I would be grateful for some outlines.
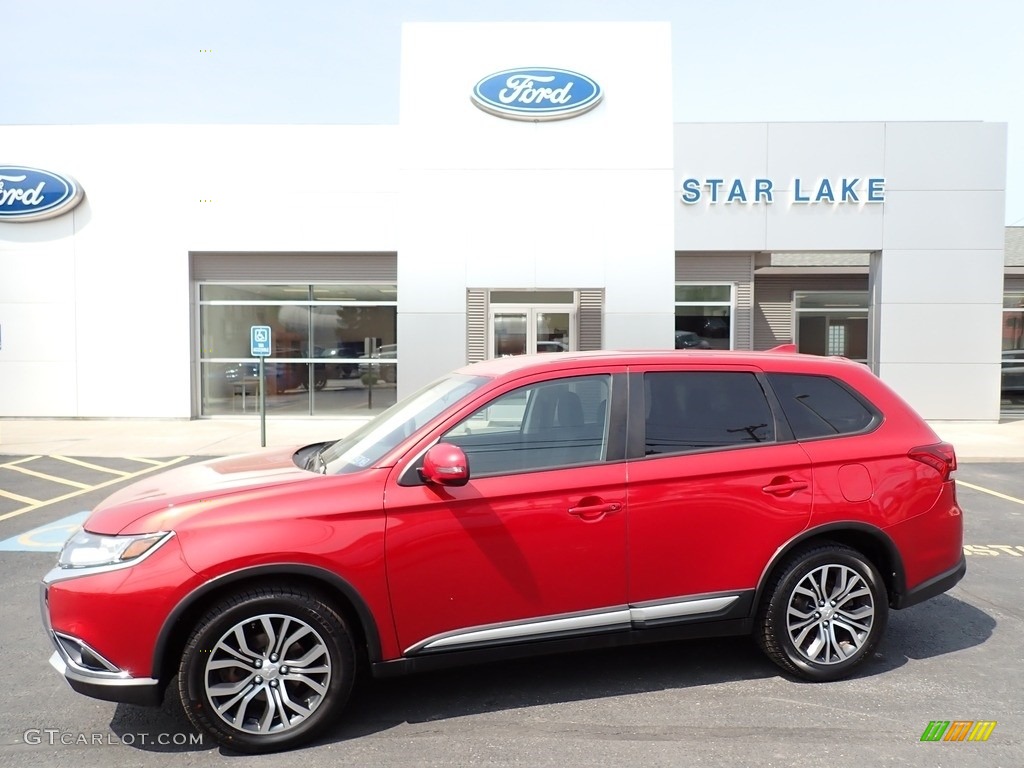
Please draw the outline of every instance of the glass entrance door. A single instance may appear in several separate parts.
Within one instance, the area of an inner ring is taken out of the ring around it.
[[[575,310],[561,307],[509,307],[493,308],[491,315],[489,356],[494,357],[575,350]]]

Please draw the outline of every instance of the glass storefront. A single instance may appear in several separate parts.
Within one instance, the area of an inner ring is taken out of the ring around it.
[[[255,414],[258,409],[258,362],[249,354],[250,327],[256,324],[272,328],[272,355],[265,359],[264,375],[268,416],[334,415],[359,414],[381,410],[394,403],[398,373],[396,334],[397,295],[394,285],[199,283],[199,308],[201,416]]]
[[[1002,350],[1001,371],[1001,405],[1004,410],[1024,411],[1024,292],[1009,292],[1004,295],[1001,346]]]
[[[676,284],[675,289],[675,348],[732,349],[733,286],[729,284]]]
[[[795,342],[799,352],[819,355],[840,356],[868,364],[868,335],[869,297],[867,291],[847,291],[843,292],[795,292],[794,297],[795,329]]]

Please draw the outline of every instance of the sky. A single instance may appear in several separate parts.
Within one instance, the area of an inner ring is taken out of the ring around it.
[[[404,21],[670,21],[673,35],[673,106],[675,122],[983,120],[1008,123],[1007,224],[1024,225],[1024,8],[1023,0],[858,0],[854,2],[787,0],[289,0],[50,0],[45,2],[0,0],[0,49],[5,75],[0,81],[0,124],[265,123],[310,124],[396,124],[398,120],[401,26]],[[17,149],[0,145],[0,162],[17,163]]]

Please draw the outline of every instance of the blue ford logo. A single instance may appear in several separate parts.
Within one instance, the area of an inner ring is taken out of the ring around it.
[[[475,105],[485,111],[503,118],[530,121],[565,119],[579,115],[595,107],[601,100],[603,93],[599,85],[589,77],[569,70],[545,68],[517,68],[494,73],[480,80],[473,88],[472,99]]]
[[[32,221],[56,216],[68,211],[80,202],[82,195],[81,189],[73,179],[43,170],[18,166],[0,166],[0,221]]]

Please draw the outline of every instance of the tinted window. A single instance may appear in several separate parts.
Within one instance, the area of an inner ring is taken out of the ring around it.
[[[647,408],[646,425],[646,451],[648,455],[754,444],[775,441],[774,423],[768,402],[756,377],[752,373],[734,372],[655,372],[644,375]]]
[[[600,375],[568,378],[526,386],[498,397],[448,431],[440,441],[461,446],[468,457],[471,475],[475,477],[505,474],[604,461],[606,446],[606,430],[610,376]]]
[[[876,413],[838,381],[827,377],[795,374],[772,374],[767,377],[780,400],[785,414],[797,439],[804,439],[861,432],[872,425],[876,418]]]

